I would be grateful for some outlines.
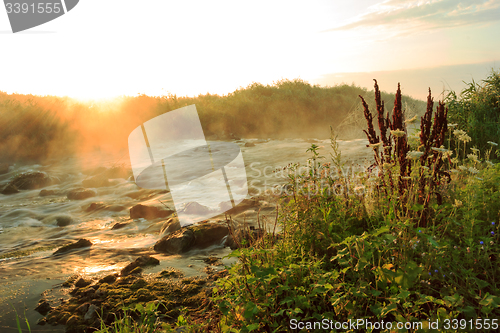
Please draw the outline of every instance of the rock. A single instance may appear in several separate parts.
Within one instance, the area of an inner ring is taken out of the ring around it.
[[[76,312],[82,314],[86,314],[90,306],[90,304],[89,303],[85,303],[81,305],[76,309]]]
[[[140,267],[144,267],[154,265],[159,265],[159,260],[155,258],[148,255],[143,255],[135,260],[135,261],[129,264],[121,270],[121,276],[125,276],[131,273],[135,268]]]
[[[251,246],[260,239],[264,236],[265,232],[263,229],[255,228],[251,226],[249,229],[241,229],[237,230],[234,234],[236,241],[230,234],[227,238],[223,246],[229,247],[234,250],[240,247],[247,247]],[[242,244],[243,240],[246,240],[245,245]]]
[[[111,229],[112,230],[116,230],[121,229],[129,225],[131,223],[115,223]]]
[[[91,212],[104,210],[107,206],[105,204],[101,203],[92,202],[85,210],[87,212]]]
[[[76,249],[88,247],[92,246],[92,243],[88,240],[84,239],[80,239],[78,242],[67,245],[60,248],[53,253],[53,255],[57,255],[60,254]]]
[[[39,196],[43,197],[46,196],[55,195],[57,192],[54,190],[46,190],[44,189],[40,191]]]
[[[67,320],[66,324],[68,327],[71,326],[73,326],[79,322],[80,318],[79,319],[78,315],[73,315]]]
[[[252,199],[244,199],[237,205],[233,208],[227,210],[226,214],[231,215],[236,215],[241,213],[247,210],[259,207],[259,203],[258,200]]]
[[[18,193],[20,192],[18,188],[15,185],[11,184],[7,184],[2,190],[0,193],[4,194],[5,195],[13,194]]]
[[[37,325],[41,325],[42,326],[46,324],[47,322],[47,321],[45,317],[40,318],[37,322]]]
[[[155,243],[154,250],[158,252],[163,252],[171,254],[177,254],[187,252],[191,248],[194,243],[194,233],[189,228],[183,228],[175,232],[164,237]]]
[[[104,209],[106,210],[114,212],[117,212],[122,211],[126,209],[126,207],[121,205],[110,205],[112,206],[108,206]]]
[[[254,147],[255,145],[255,143],[251,142],[246,142],[244,146],[247,147]]]
[[[67,197],[68,199],[73,200],[83,200],[92,197],[97,196],[97,194],[94,190],[82,188],[78,188],[72,190],[68,192]]]
[[[97,313],[98,307],[93,304],[91,304],[88,308],[88,309],[84,316],[84,321],[92,321],[97,317]]]
[[[177,254],[186,252],[193,248],[205,248],[209,246],[222,244],[221,243],[224,237],[228,235],[229,230],[227,225],[219,223],[200,223],[183,228],[165,236],[154,244],[154,251],[163,252],[171,254]]]
[[[50,177],[45,173],[36,171],[37,172],[26,172],[19,174],[12,179],[9,184],[14,185],[17,189],[22,190],[26,190],[37,189],[51,185],[57,183],[57,179]]]
[[[79,278],[75,283],[74,286],[77,288],[82,288],[87,286],[91,284],[93,282],[89,281],[88,281],[83,278]]]
[[[45,316],[47,313],[53,309],[50,305],[46,300],[40,300],[40,302],[34,310]]]
[[[107,276],[103,278],[98,281],[98,284],[101,284],[105,283],[110,284],[115,282],[117,278],[116,274],[110,274],[112,275],[107,275]]]
[[[100,175],[87,179],[83,180],[82,183],[83,187],[87,188],[91,188],[106,187],[113,185],[114,184],[110,183],[107,177]]]
[[[56,225],[60,227],[68,226],[69,225],[73,223],[75,221],[69,216],[59,216],[55,218],[56,222]]]
[[[164,218],[170,215],[175,212],[172,210],[164,209],[154,206],[148,206],[140,204],[133,206],[130,210],[130,216],[132,219],[143,218],[150,220],[158,218]]]
[[[161,228],[160,234],[160,238],[181,229],[181,226],[179,221],[177,217],[172,217],[165,221]]]

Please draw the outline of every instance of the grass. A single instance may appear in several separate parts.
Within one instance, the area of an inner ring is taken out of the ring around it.
[[[42,162],[46,159],[66,157],[70,154],[108,148],[114,153],[121,149],[127,149],[128,136],[133,129],[155,116],[192,104],[196,105],[205,135],[211,139],[305,137],[329,137],[329,132],[324,123],[339,123],[347,118],[357,104],[357,95],[368,95],[367,90],[351,85],[342,85],[324,88],[297,79],[295,80],[282,80],[270,85],[254,83],[224,96],[206,94],[195,97],[180,97],[173,95],[154,97],[139,95],[135,97],[123,97],[112,103],[87,103],[77,102],[70,99],[51,96],[42,97],[38,96],[0,93],[0,126],[3,130],[0,134],[0,162],[14,162],[19,161]],[[425,110],[425,103],[403,96],[404,103],[414,106],[415,110]],[[343,123],[344,130],[351,132],[358,123],[349,120]],[[390,94],[382,93],[383,97],[390,98]]]

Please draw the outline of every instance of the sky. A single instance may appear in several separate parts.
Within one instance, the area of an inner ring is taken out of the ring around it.
[[[255,82],[270,84],[278,80],[300,78],[312,84],[327,86],[344,83],[373,88],[373,78],[377,79],[382,90],[393,92],[401,81],[403,93],[424,100],[429,87],[438,95],[443,89],[459,91],[465,87],[462,81],[483,80],[491,70],[500,68],[500,0],[440,0],[418,1],[403,0],[301,1],[184,1],[150,0],[144,1],[114,0],[81,0],[73,9],[57,19],[19,33],[12,33],[6,9],[0,7],[0,90],[9,93],[68,96],[81,99],[95,99],[137,94],[191,96],[208,93],[224,95]]]

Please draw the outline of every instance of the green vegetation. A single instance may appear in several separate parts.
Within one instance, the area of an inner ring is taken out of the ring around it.
[[[179,97],[172,95],[157,97],[142,95],[134,97],[123,97],[108,103],[87,103],[77,102],[72,99],[48,96],[44,97],[14,94],[10,95],[0,92],[0,126],[3,130],[0,134],[0,162],[29,161],[42,161],[46,158],[67,157],[69,153],[87,151],[97,149],[107,149],[114,152],[127,147],[128,137],[131,131],[142,123],[160,114],[185,106],[195,104],[206,136],[212,139],[308,137],[329,138],[328,124],[343,124],[343,128],[352,136],[352,129],[358,129],[357,135],[363,134],[359,130],[359,119],[351,119],[356,110],[358,95],[366,96],[369,92],[359,87],[344,85],[327,88],[311,85],[301,80],[281,80],[270,86],[255,83],[224,96],[206,94],[195,97]],[[426,109],[423,102],[404,97],[402,101],[418,112]],[[394,95],[382,93],[384,98],[394,98]]]
[[[500,72],[495,72],[493,69],[491,73],[481,86],[473,81],[469,83],[467,88],[462,91],[459,99],[453,90],[447,96],[445,100],[450,110],[449,119],[450,122],[459,124],[459,129],[467,132],[474,144],[483,151],[487,151],[490,148],[487,142],[491,140],[495,141],[500,138]]]

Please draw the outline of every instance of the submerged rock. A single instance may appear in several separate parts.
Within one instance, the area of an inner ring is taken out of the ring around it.
[[[71,200],[83,200],[88,198],[97,196],[97,194],[94,190],[82,188],[78,188],[76,189],[70,190],[67,195],[67,198]]]
[[[58,216],[55,218],[56,224],[57,226],[62,227],[67,226],[73,223],[74,221],[71,216],[65,215],[61,215],[63,216]]]
[[[50,177],[45,173],[36,171],[37,172],[26,172],[19,174],[12,179],[9,184],[14,185],[17,189],[22,190],[29,190],[42,188],[59,182],[56,178]]]
[[[88,240],[84,239],[80,239],[79,241],[62,247],[55,251],[53,254],[54,255],[62,254],[75,249],[78,249],[92,246],[94,244]]]
[[[0,193],[4,194],[5,195],[13,194],[18,193],[20,192],[18,188],[15,185],[11,184],[7,184],[2,190]]]
[[[48,196],[57,194],[58,193],[54,190],[46,190],[44,189],[40,191],[39,196],[44,197],[44,196]]]
[[[210,208],[207,207],[200,204],[196,202],[190,202],[186,204],[183,210],[183,213],[187,214],[204,215],[210,213]]]
[[[134,206],[130,210],[130,216],[132,219],[143,218],[150,220],[158,218],[165,218],[175,212],[172,210],[161,208],[154,206],[148,206],[139,204]]]
[[[95,203],[95,202],[90,204],[87,208],[84,208],[86,212],[92,212],[105,210],[108,211],[117,212],[122,211],[126,209],[126,207],[121,205],[106,205],[102,203]]]
[[[132,262],[125,267],[121,270],[121,275],[124,276],[128,275],[137,268],[141,268],[143,267],[155,265],[159,265],[159,260],[155,258],[148,255],[144,255],[134,260],[136,261]]]
[[[45,316],[47,313],[53,309],[52,305],[51,307],[47,300],[42,299],[37,306],[36,305],[35,311],[39,312],[40,314]]]
[[[154,244],[154,251],[163,252],[171,254],[177,254],[186,252],[194,248],[205,248],[214,245],[220,245],[224,237],[228,235],[229,231],[227,225],[220,223],[200,223],[183,228],[165,236]]]

